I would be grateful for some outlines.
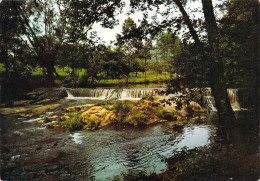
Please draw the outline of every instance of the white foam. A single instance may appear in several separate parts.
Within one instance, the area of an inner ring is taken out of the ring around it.
[[[43,118],[34,118],[32,119],[30,119],[22,122],[35,122],[41,120]]]
[[[12,162],[13,161],[20,158],[22,156],[20,155],[15,155],[11,157]]]
[[[72,140],[77,144],[82,144],[82,141],[83,135],[80,134],[82,133],[75,133],[70,135],[74,138]]]

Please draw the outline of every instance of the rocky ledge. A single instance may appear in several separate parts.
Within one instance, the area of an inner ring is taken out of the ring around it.
[[[98,129],[105,126],[113,124],[126,124],[135,126],[142,125],[147,125],[165,122],[170,121],[175,121],[179,123],[180,121],[184,122],[197,120],[202,121],[205,119],[204,112],[203,108],[197,103],[192,101],[188,105],[182,104],[181,106],[177,106],[177,103],[173,101],[169,101],[166,103],[161,103],[165,101],[165,97],[161,96],[155,96],[150,100],[143,99],[139,101],[118,101],[114,104],[104,101],[100,101],[95,104],[87,104],[65,108],[65,111],[62,115],[56,116],[47,117],[37,122],[41,124],[45,124],[48,128],[52,128],[57,127],[67,128],[71,130],[91,130]]]
[[[19,101],[15,102],[14,107],[8,107],[0,108],[0,115],[18,114],[22,117],[28,118],[35,117],[41,117],[43,118],[37,122],[49,128],[64,128],[72,130],[91,130],[98,129],[105,126],[113,124],[126,124],[135,126],[142,125],[147,125],[165,122],[169,121],[184,122],[197,120],[202,121],[205,119],[204,109],[196,102],[192,101],[187,104],[170,98],[165,96],[147,96],[138,101],[118,101],[112,104],[111,102],[105,101],[99,101],[94,104],[86,104],[74,106],[68,106],[74,104],[74,102],[68,103],[69,101],[65,99],[58,99],[54,97],[48,97],[45,99],[29,100]]]

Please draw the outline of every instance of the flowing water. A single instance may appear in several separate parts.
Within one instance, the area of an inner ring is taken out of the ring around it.
[[[72,132],[48,129],[39,126],[36,121],[40,119],[23,119],[14,116],[10,117],[2,117],[1,130],[2,169],[1,177],[5,180],[57,180],[69,179],[86,180],[109,180],[115,177],[119,178],[123,175],[129,173],[134,173],[141,171],[146,174],[155,173],[161,173],[167,170],[167,166],[163,159],[171,157],[175,151],[179,151],[184,148],[190,149],[202,146],[209,146],[212,142],[210,138],[215,135],[215,127],[211,125],[188,125],[177,127],[170,123],[141,128],[125,127],[112,127],[95,131],[86,131]]]
[[[160,91],[164,91],[167,89],[163,88],[131,88],[125,89],[127,88],[122,89],[108,88],[101,88],[91,89],[87,88],[81,89],[83,88],[79,88],[75,89],[68,89],[67,92],[68,96],[67,99],[72,99],[76,100],[81,99],[86,99],[105,100],[140,100],[143,96],[147,96],[158,95],[159,90]]]
[[[6,180],[111,180],[115,178],[123,180],[125,174],[142,172],[146,174],[157,173],[161,173],[167,170],[166,158],[173,157],[175,153],[183,149],[190,149],[202,147],[209,147],[214,143],[214,139],[217,135],[218,128],[211,124],[197,124],[175,125],[172,123],[167,123],[145,127],[141,127],[113,126],[95,131],[85,131],[71,132],[58,129],[47,129],[41,126],[36,122],[44,116],[42,115],[38,118],[28,119],[22,118],[14,115],[1,117],[0,131],[1,137],[1,179]],[[78,104],[82,101],[86,102],[100,99],[107,100],[119,99],[123,100],[130,99],[134,100],[139,99],[144,95],[155,95],[160,88],[154,89],[101,89],[73,89],[68,90],[68,98],[75,99],[70,104]],[[235,89],[229,89],[229,94],[233,108],[242,108]],[[252,136],[246,137],[245,134],[250,135],[252,131],[245,132],[245,125],[243,128],[237,132],[235,138],[241,137],[247,144]],[[212,120],[216,119],[216,112],[212,111],[208,116],[207,120]],[[244,146],[255,154],[255,148],[254,144]],[[214,110],[214,100],[210,99],[206,104]],[[205,91],[204,99],[211,97],[211,91]],[[248,114],[243,122],[247,124],[247,119],[253,114]],[[84,100],[87,98],[91,100]],[[65,102],[70,100],[66,99]]]
[[[78,99],[100,100],[139,100],[144,96],[151,96],[158,95],[158,93],[162,91],[166,91],[166,88],[130,88],[126,89],[126,88],[122,89],[108,88],[101,88],[91,89],[87,88],[83,89],[77,88],[79,89],[68,89],[67,92],[68,95],[67,99],[80,100]],[[234,111],[242,110],[246,110],[245,103],[245,98],[242,94],[238,95],[239,91],[241,92],[241,89],[227,89],[227,90],[231,105]],[[216,111],[215,102],[210,88],[205,88],[203,91],[203,102],[205,107],[212,111]],[[171,94],[168,96],[177,96],[177,98],[179,94]]]

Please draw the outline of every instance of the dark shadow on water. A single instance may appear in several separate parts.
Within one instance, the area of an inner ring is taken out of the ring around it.
[[[257,113],[252,111],[236,111],[236,120],[224,125],[219,125],[216,118],[212,114],[211,116],[212,120],[217,124],[217,132],[213,139],[216,141],[209,147],[199,147],[189,150],[184,148],[180,151],[174,152],[171,158],[166,159],[167,165],[167,171],[161,174],[152,174],[148,176],[141,172],[137,173],[128,173],[123,176],[124,180],[183,180],[187,181],[191,180],[202,181],[237,180],[242,181],[246,180],[255,181],[260,178],[259,161],[259,121],[257,118]]]

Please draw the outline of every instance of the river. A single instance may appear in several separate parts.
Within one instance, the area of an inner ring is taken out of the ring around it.
[[[165,172],[167,167],[163,159],[171,157],[173,152],[180,150],[185,147],[190,149],[211,144],[211,136],[215,134],[215,127],[211,125],[195,125],[189,124],[184,126],[176,127],[170,123],[136,128],[127,126],[121,127],[110,127],[95,131],[88,131],[72,132],[60,130],[47,129],[39,126],[36,121],[39,119],[22,119],[15,116],[1,117],[1,146],[3,162],[2,163],[2,179],[7,180],[65,180],[69,179],[86,180],[92,179],[97,180],[108,180],[128,173],[141,171],[147,174]]]
[[[207,122],[200,124],[180,124],[166,123],[144,127],[116,126],[111,126],[95,131],[85,131],[71,132],[61,129],[47,129],[36,122],[44,116],[42,115],[38,118],[21,118],[15,115],[7,116],[1,116],[0,128],[1,140],[1,180],[111,180],[115,179],[123,181],[124,175],[140,173],[148,175],[154,173],[159,174],[165,172],[168,168],[165,160],[174,156],[175,153],[184,150],[189,150],[202,147],[210,147],[215,144],[215,138],[219,136],[219,129],[215,122],[217,116],[215,111],[211,111],[208,115]],[[250,148],[250,155],[258,155],[255,136],[251,134],[252,130],[258,125],[255,121],[246,130],[247,121],[257,119],[249,112],[245,110],[235,113],[245,115],[242,126],[235,133],[235,138],[243,138],[238,140],[244,140],[243,143],[239,143],[239,148],[245,147]],[[81,99],[72,101],[65,99],[63,101],[74,105],[76,104],[87,103]],[[138,91],[135,91],[135,97],[139,96]]]

